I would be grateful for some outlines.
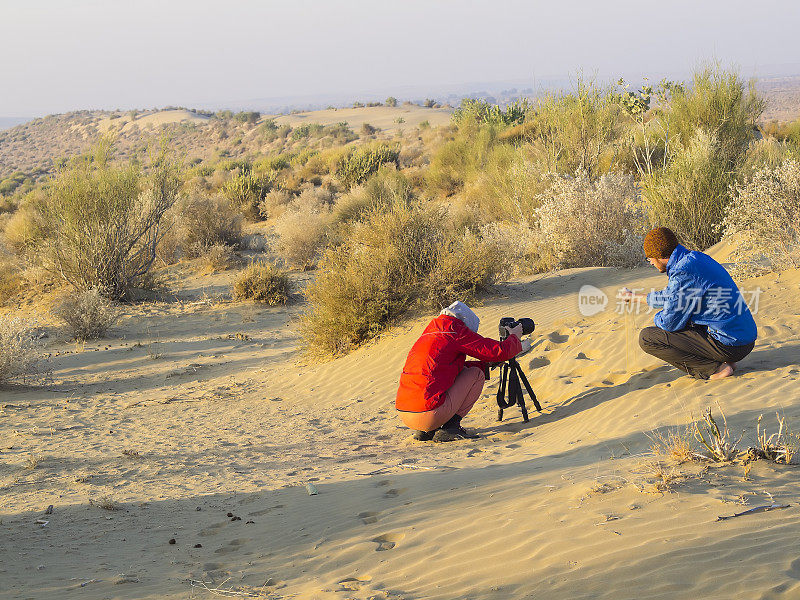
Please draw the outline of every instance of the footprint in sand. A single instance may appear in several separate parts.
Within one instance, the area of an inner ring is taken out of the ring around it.
[[[230,541],[216,550],[215,551],[216,554],[226,554],[238,551],[240,547],[245,544],[249,540],[245,539],[235,539]]]
[[[372,539],[372,541],[378,544],[376,551],[385,551],[393,549],[397,544],[400,541],[406,536],[400,533],[395,533],[393,534],[384,534]]]
[[[367,512],[362,512],[358,514],[358,518],[362,520],[363,524],[372,524],[377,522],[380,511],[365,511]]]
[[[391,480],[381,480],[375,484],[377,488],[378,487],[382,487],[387,486],[391,484]]]
[[[789,571],[786,573],[791,577],[795,579],[800,579],[800,559],[796,559],[791,562]]]
[[[363,585],[369,583],[372,578],[367,575],[356,577],[351,577],[345,578],[339,581],[338,584],[341,588],[341,591],[359,591]]]
[[[385,499],[386,498],[395,498],[397,497],[405,491],[405,488],[399,489],[392,488],[392,489],[387,490],[384,494]]]
[[[267,508],[248,513],[248,516],[261,516],[270,512],[273,510],[283,508],[285,505],[279,504],[272,507]]]
[[[226,521],[224,522],[216,523],[200,531],[199,534],[201,536],[211,536],[216,535],[229,523]]]
[[[560,344],[565,342],[569,340],[569,335],[556,332],[552,332],[546,336],[549,341]]]
[[[542,356],[538,357],[532,359],[528,364],[528,369],[534,369],[544,367],[552,363],[547,357]]]

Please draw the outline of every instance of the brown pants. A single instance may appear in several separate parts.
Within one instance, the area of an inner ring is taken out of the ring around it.
[[[446,391],[444,403],[434,409],[423,412],[399,412],[401,419],[405,425],[412,429],[429,432],[439,428],[456,414],[466,416],[480,396],[485,381],[485,377],[482,369],[475,367],[470,367],[462,370],[451,387]]]
[[[643,329],[640,333],[639,342],[640,346],[645,352],[662,360],[698,379],[708,379],[725,362],[735,363],[747,356],[754,347],[754,343],[738,346],[730,346],[723,344],[709,335],[704,328],[690,328],[675,332],[667,332],[658,327],[652,326]]]

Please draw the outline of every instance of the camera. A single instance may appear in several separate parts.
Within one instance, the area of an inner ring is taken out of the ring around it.
[[[527,335],[533,332],[535,328],[535,324],[532,318],[522,318],[518,320],[510,317],[502,317],[499,322],[499,331],[500,341],[504,340],[509,336],[507,329],[511,329],[521,324],[523,329],[522,334]]]

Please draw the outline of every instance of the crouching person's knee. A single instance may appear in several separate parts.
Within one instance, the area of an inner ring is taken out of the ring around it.
[[[660,328],[653,326],[646,327],[641,330],[639,336],[639,347],[645,352],[652,355],[654,349],[662,345],[663,341],[663,332]]]
[[[485,375],[484,370],[478,367],[468,367],[467,371],[472,379],[474,386],[478,386],[482,389],[486,379]]]

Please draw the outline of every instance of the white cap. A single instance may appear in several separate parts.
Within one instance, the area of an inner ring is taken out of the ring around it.
[[[479,318],[467,305],[460,301],[456,301],[446,308],[441,311],[439,315],[444,315],[456,318],[460,320],[472,331],[477,333],[480,322]]]

